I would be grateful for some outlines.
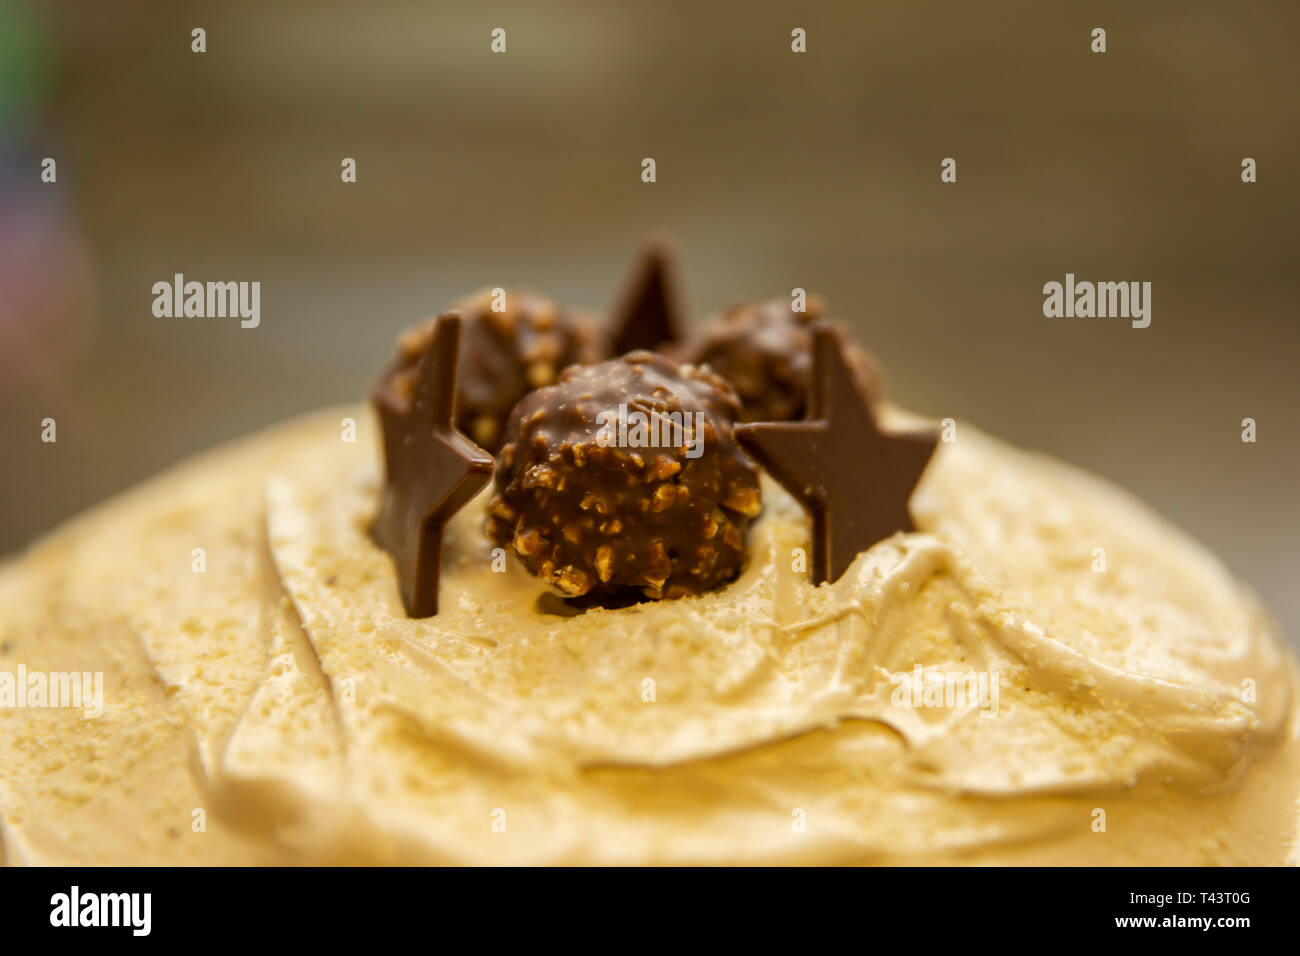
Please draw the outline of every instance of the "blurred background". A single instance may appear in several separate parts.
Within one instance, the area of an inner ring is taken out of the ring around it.
[[[698,318],[733,300],[817,290],[883,361],[892,398],[921,412],[964,419],[1018,444],[1049,451],[1125,485],[1221,555],[1275,610],[1293,641],[1299,639],[1300,404],[1298,20],[1296,2],[1039,3],[573,2],[86,2],[0,3],[0,553],[16,550],[63,519],[192,452],[322,404],[360,399],[389,356],[398,330],[479,286],[532,286],[574,306],[605,306],[642,237],[655,230],[677,237],[691,313]],[[1041,286],[1069,272],[1082,279],[1152,281],[1152,326],[1141,331],[1118,319],[1045,319]],[[179,272],[192,279],[261,281],[261,327],[245,331],[235,319],[155,319],[151,286]],[[506,28],[508,53],[489,52],[491,28]],[[941,158],[957,159],[957,184],[940,183]],[[1108,53],[1090,53],[1090,30],[1106,28]],[[1240,442],[1242,418],[1257,419],[1259,443]],[[358,183],[340,183],[342,158],[356,158]],[[658,183],[639,181],[644,156],[657,159]],[[792,28],[807,30],[808,53],[790,52]],[[39,441],[43,418],[57,419],[57,444]],[[40,182],[42,158],[57,159],[57,183]],[[1257,160],[1259,182],[1241,183],[1241,160]],[[191,53],[192,28],[206,29],[207,53]]]

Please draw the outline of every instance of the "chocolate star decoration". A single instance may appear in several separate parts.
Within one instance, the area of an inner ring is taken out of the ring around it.
[[[938,437],[932,433],[887,433],[880,431],[870,399],[861,391],[845,353],[846,344],[838,331],[820,322],[814,330],[814,365],[806,418],[802,421],[753,423],[735,426],[736,440],[812,515],[812,580],[817,583],[839,579],[860,552],[897,531],[915,530],[906,504],[936,446]]]
[[[653,240],[643,246],[625,284],[624,288],[612,311],[609,326],[609,335],[616,356],[639,349],[652,350],[663,343],[677,340],[682,324],[682,313],[672,249],[666,242]]]
[[[395,561],[401,595],[409,617],[427,617],[437,613],[442,540],[445,523],[491,480],[494,458],[455,429],[453,417],[461,318],[452,311],[437,318],[431,346],[420,360],[416,384],[409,402],[402,400],[382,381],[371,394],[383,426],[386,473],[381,509],[371,532],[378,543],[390,553]]]

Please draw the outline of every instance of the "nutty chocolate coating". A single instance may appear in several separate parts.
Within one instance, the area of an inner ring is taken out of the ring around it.
[[[608,353],[604,338],[595,322],[570,315],[548,298],[525,292],[506,292],[504,312],[492,311],[493,295],[486,289],[450,306],[463,317],[459,353],[459,381],[456,398],[456,426],[476,443],[494,454],[500,447],[511,408],[529,391],[555,383],[562,370],[571,364],[597,362]],[[398,354],[384,377],[394,394],[408,400],[415,383],[419,358],[431,347],[433,321],[404,331],[398,342]]]
[[[495,542],[511,548],[528,569],[565,597],[607,597],[614,601],[631,591],[656,599],[696,595],[734,577],[744,559],[747,523],[762,510],[758,469],[735,443],[732,427],[740,406],[734,391],[718,375],[641,350],[597,365],[568,368],[556,385],[533,391],[512,412],[496,473],[497,491],[490,504],[486,531]],[[641,414],[650,427],[638,430]],[[619,428],[619,406],[626,412]]]
[[[809,295],[804,313],[794,312],[789,299],[737,304],[726,310],[683,346],[676,356],[682,360],[707,367],[727,379],[742,400],[741,421],[786,421],[802,419],[811,382],[812,360],[812,324],[821,317],[824,307],[821,298]],[[881,396],[881,377],[876,361],[860,347],[849,345],[848,358],[860,383],[873,402]]]

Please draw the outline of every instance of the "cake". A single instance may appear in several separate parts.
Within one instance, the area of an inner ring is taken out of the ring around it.
[[[1246,864],[1295,864],[1300,757],[1296,663],[1268,612],[1213,556],[1124,491],[1053,458],[1012,448],[959,419],[946,429],[875,397],[874,414],[885,432],[933,432],[934,448],[908,500],[912,523],[853,553],[844,570],[818,582],[808,572],[817,532],[799,498],[757,466],[733,479],[762,498],[743,507],[744,558],[676,594],[643,586],[634,600],[598,601],[600,586],[576,596],[511,551],[511,533],[492,534],[495,504],[521,487],[499,474],[441,526],[437,613],[412,617],[400,584],[401,566],[374,534],[386,476],[381,421],[367,405],[331,407],[199,455],[68,522],[0,566],[0,713],[0,854],[5,864]],[[49,690],[75,672],[88,693],[102,674],[100,707],[53,706],[26,696],[43,680]],[[842,452],[865,497],[877,478]]]

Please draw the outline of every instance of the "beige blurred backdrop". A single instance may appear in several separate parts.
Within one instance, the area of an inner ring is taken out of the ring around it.
[[[0,552],[14,550],[70,515],[194,451],[320,405],[362,398],[401,328],[478,286],[533,286],[573,305],[604,306],[642,236],[657,229],[678,239],[691,314],[699,318],[730,300],[817,290],[882,360],[893,399],[936,417],[956,416],[1021,445],[1050,451],[1128,487],[1222,556],[1275,610],[1293,640],[1300,638],[1297,477],[1300,460],[1300,327],[1297,3],[1117,3],[605,2],[158,2],[10,6],[37,53],[25,58],[26,107],[8,132],[11,191],[46,230],[11,229],[4,348]],[[1045,319],[1041,286],[1069,272],[1082,279],[1152,281],[1152,326],[1138,331],[1121,319]],[[153,318],[151,285],[180,271],[197,280],[260,280],[261,327],[241,330],[237,320]],[[58,184],[35,183],[42,156],[58,157]],[[489,52],[491,28],[507,29],[508,53]],[[358,183],[340,183],[341,158],[357,159]],[[941,158],[957,159],[958,183],[940,183]],[[1107,29],[1108,53],[1090,53],[1090,30]],[[40,443],[41,419],[57,419],[57,444]],[[1241,443],[1242,418],[1257,419],[1259,443]],[[1257,159],[1259,182],[1241,183],[1241,159]],[[644,156],[657,159],[658,183],[639,181]],[[191,28],[207,30],[207,53],[190,53]],[[808,53],[790,52],[792,28],[807,29]]]

